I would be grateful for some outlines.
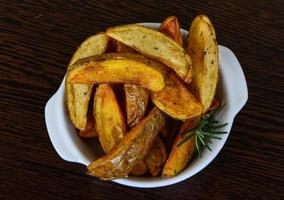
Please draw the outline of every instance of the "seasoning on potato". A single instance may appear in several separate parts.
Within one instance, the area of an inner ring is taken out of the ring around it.
[[[171,68],[186,82],[190,82],[192,77],[191,65],[191,61],[190,57],[186,55],[185,51],[182,46],[181,46],[173,40],[156,30],[151,29],[140,25],[134,24],[124,25],[111,28],[107,29],[107,35],[133,48],[139,52],[164,64]]]
[[[218,46],[216,40],[216,34],[213,26],[209,18],[203,15],[200,15],[195,18],[192,23],[189,32],[188,42],[188,46],[187,50],[190,55],[192,59],[193,68],[194,72],[193,80],[191,84],[196,97],[201,103],[203,105],[204,113],[208,110],[214,98],[218,80],[218,69],[219,65],[218,52]]]

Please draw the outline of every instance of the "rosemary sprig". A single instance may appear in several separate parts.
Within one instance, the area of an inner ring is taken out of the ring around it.
[[[218,120],[215,120],[215,116],[219,113],[223,106],[220,107],[204,115],[200,120],[198,124],[195,128],[192,128],[180,134],[185,138],[177,145],[179,146],[185,143],[191,138],[195,135],[195,144],[197,152],[200,158],[202,156],[201,153],[203,147],[205,147],[209,150],[212,151],[212,150],[209,146],[209,142],[210,144],[212,143],[211,139],[223,139],[218,135],[223,134],[227,134],[227,132],[226,131],[222,131],[216,130],[224,127],[229,123],[222,124],[218,124]]]

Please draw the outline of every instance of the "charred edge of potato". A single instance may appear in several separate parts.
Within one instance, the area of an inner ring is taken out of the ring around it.
[[[97,89],[95,94],[94,101],[94,113],[96,126],[96,130],[98,134],[100,142],[104,151],[107,153],[118,144],[125,134],[126,132],[126,127],[123,115],[118,104],[116,97],[111,87],[107,84],[100,84]]]
[[[194,152],[195,148],[195,138],[191,137],[188,141],[180,146],[177,145],[185,139],[180,134],[191,128],[194,128],[198,123],[200,118],[196,118],[191,120],[187,120],[182,124],[173,144],[172,147],[171,151],[165,164],[163,169],[162,176],[163,178],[167,178],[175,176],[184,169],[190,160]]]
[[[89,174],[97,177],[103,180],[110,180],[118,178],[127,177],[130,172],[136,164],[144,158],[154,141],[158,133],[164,125],[166,117],[158,108],[154,108],[149,114],[146,118],[145,118],[138,124],[134,127],[124,136],[119,144],[112,149],[109,153],[95,161],[89,164],[88,168]]]
[[[167,17],[162,23],[159,28],[159,31],[163,33],[174,40],[180,45],[183,46],[183,41],[182,36],[180,30],[180,25],[179,21],[176,16],[169,16],[171,17]]]

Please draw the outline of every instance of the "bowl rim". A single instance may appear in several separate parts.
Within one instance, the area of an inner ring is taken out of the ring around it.
[[[246,103],[248,99],[248,91],[245,77],[241,67],[237,59],[231,50],[221,45],[218,45],[220,57],[220,65],[221,67],[221,61],[230,66],[232,65],[234,70],[233,74],[235,79],[234,81],[235,85],[241,85],[235,89],[239,92],[235,96],[241,96],[241,99],[236,100],[234,107],[234,109],[230,110],[229,121],[228,119],[229,124],[226,130],[229,134],[224,135],[219,144],[213,152],[210,152],[210,158],[201,160],[198,166],[193,168],[192,171],[188,172],[186,170],[189,166],[175,177],[168,178],[166,179],[158,177],[134,177],[132,176],[127,178],[112,180],[115,182],[126,186],[142,188],[154,188],[168,186],[185,180],[201,171],[214,160],[223,147],[229,135],[235,117]],[[83,145],[79,145],[79,149],[76,145],[70,146],[70,142],[75,143],[71,140],[69,132],[69,138],[64,138],[64,140],[57,135],[59,129],[64,130],[65,126],[61,127],[60,121],[55,120],[58,116],[58,119],[69,120],[68,115],[66,118],[66,109],[63,113],[57,112],[60,108],[59,102],[63,102],[64,105],[65,76],[59,88],[53,96],[48,101],[45,108],[45,119],[49,137],[56,151],[63,160],[80,163],[88,166],[91,155],[84,156],[80,155],[83,152],[87,154],[87,151]],[[151,28],[158,28],[161,23],[138,23]],[[181,28],[182,35],[185,38],[188,32]],[[220,71],[227,70],[220,67]],[[78,136],[72,139],[78,140]]]

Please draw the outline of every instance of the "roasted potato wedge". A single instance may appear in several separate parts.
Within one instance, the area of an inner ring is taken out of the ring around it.
[[[199,120],[199,118],[194,118],[196,119],[187,120],[181,125],[180,129],[178,134],[177,134],[170,153],[168,158],[164,166],[163,172],[162,173],[162,177],[166,178],[175,176],[176,175],[184,169],[191,158],[193,153],[195,149],[195,138],[191,137],[188,141],[180,146],[178,146],[179,143],[183,141],[183,137],[181,135],[183,132],[191,128],[193,128],[198,124]]]
[[[160,137],[158,135],[156,139],[156,140],[149,151],[144,159],[145,162],[152,176],[157,176],[159,173],[162,166],[165,162],[167,158],[167,152],[164,143]]]
[[[165,64],[169,67],[173,69],[185,82],[189,83],[192,79],[191,60],[189,56],[185,52],[182,46],[181,46],[173,40],[156,30],[151,29],[140,25],[134,24],[124,25],[111,28],[107,29],[107,35],[133,48],[137,51],[145,55]]]
[[[98,56],[91,57],[83,59],[76,63],[74,68],[68,73],[67,80],[71,83],[84,83],[88,84],[103,83],[129,83],[138,84],[152,91],[159,91],[163,89],[165,85],[164,77],[165,75],[164,66],[157,62],[151,60],[143,56],[137,54],[127,53],[111,53]]]
[[[72,84],[67,81],[65,83],[65,97],[70,118],[74,126],[82,131],[85,130],[86,125],[87,121],[87,114],[89,102],[92,91],[93,85],[91,84]],[[68,70],[70,70],[72,65],[78,60],[89,56],[98,55],[104,53],[107,47],[108,39],[107,35],[104,33],[99,33],[92,36],[85,40],[76,51],[73,56],[68,66]]]
[[[142,160],[136,164],[133,168],[130,173],[131,175],[140,176],[145,174],[148,170],[147,166],[143,160]]]
[[[202,107],[201,105],[195,98],[186,88],[183,84],[181,80],[174,74],[176,73],[170,72],[166,78],[166,85],[164,89],[159,92],[151,92],[151,98],[154,104],[164,112],[173,118],[177,119],[182,120],[193,118],[198,116],[201,115],[202,111]]]
[[[132,84],[124,84],[125,97],[126,103],[127,123],[128,126],[131,127],[135,125],[139,122],[140,122],[146,111],[146,110],[148,103],[149,95],[148,91],[144,88],[138,85]]]
[[[183,41],[180,29],[180,24],[176,16],[169,16],[171,17],[167,17],[162,23],[159,28],[159,31],[163,33],[167,36],[171,38],[175,41],[181,46],[183,46]]]
[[[97,177],[103,180],[111,180],[113,179],[127,177],[130,172],[136,164],[142,160],[146,155],[155,140],[157,135],[165,123],[166,116],[158,108],[154,108],[149,114],[146,118],[145,118],[138,124],[134,127],[124,136],[119,144],[112,149],[109,153],[93,162],[89,164],[88,169],[89,174]]]
[[[193,90],[196,97],[201,103],[203,105],[204,113],[208,110],[212,102],[215,95],[216,88],[218,80],[218,69],[219,65],[218,54],[218,46],[216,40],[216,36],[215,31],[213,25],[207,16],[201,15],[195,18],[192,23],[189,32],[189,37],[188,46],[187,50],[190,55],[192,59],[194,74],[192,85]]]
[[[99,138],[101,144],[103,149],[106,153],[110,151],[114,146],[118,144],[126,132],[126,127],[123,115],[121,111],[114,93],[111,87],[107,84],[100,84],[97,89],[95,94],[94,101],[94,113],[96,125],[96,130],[98,134]]]
[[[97,132],[95,126],[95,120],[93,116],[93,111],[91,108],[88,112],[87,117],[87,121],[86,125],[85,130],[81,130],[80,129],[79,134],[81,137],[90,138],[95,137],[97,136]]]

